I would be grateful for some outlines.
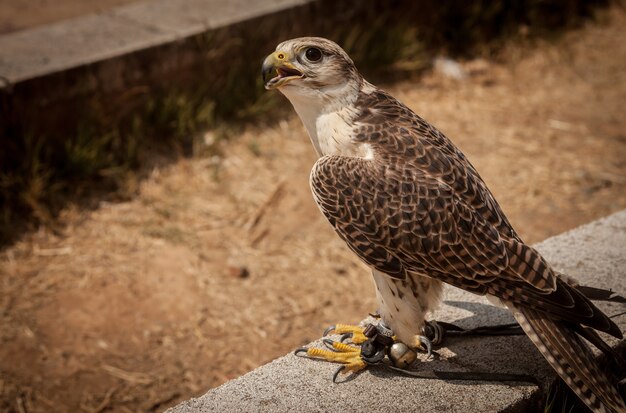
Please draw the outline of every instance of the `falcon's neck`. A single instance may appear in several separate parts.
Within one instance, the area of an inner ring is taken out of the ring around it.
[[[332,155],[355,156],[369,158],[373,155],[371,148],[355,140],[356,133],[354,121],[359,112],[356,102],[363,88],[374,88],[364,80],[359,82],[351,82],[331,90],[316,90],[308,89],[305,94],[299,89],[286,87],[280,91],[289,99],[308,132],[309,136],[318,156]]]

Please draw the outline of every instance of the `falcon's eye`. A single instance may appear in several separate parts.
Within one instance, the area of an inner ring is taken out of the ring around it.
[[[322,57],[322,53],[319,49],[314,47],[309,47],[305,52],[306,59],[312,62],[316,62],[320,60]]]

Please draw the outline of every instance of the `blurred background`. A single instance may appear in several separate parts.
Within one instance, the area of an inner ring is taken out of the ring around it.
[[[276,92],[263,91],[259,63],[281,40],[304,35],[325,36],[343,45],[369,80],[382,86],[451,138],[470,158],[496,196],[513,225],[527,242],[536,242],[626,207],[626,13],[623,2],[570,0],[360,2],[355,0],[281,1],[143,0],[36,0],[3,0],[0,4],[0,412],[157,412],[238,376],[320,336],[325,326],[339,322],[356,323],[376,307],[369,272],[344,246],[318,212],[309,192],[308,173],[316,157],[304,130],[287,101]]]

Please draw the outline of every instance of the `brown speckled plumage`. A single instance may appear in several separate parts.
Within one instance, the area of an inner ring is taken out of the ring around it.
[[[311,173],[311,187],[317,204],[337,233],[357,255],[373,269],[383,317],[402,339],[415,329],[408,324],[423,323],[424,316],[437,301],[441,281],[478,294],[497,297],[511,310],[531,339],[557,372],[593,411],[625,411],[624,402],[594,361],[589,350],[576,333],[585,325],[618,337],[623,336],[617,326],[579,291],[559,276],[536,250],[525,244],[516,233],[486,185],[464,154],[444,135],[390,95],[366,82],[356,71],[345,69],[353,64],[341,58],[345,54],[338,46],[312,37],[285,42],[278,47],[290,50],[304,50],[308,47],[321,47],[328,56],[328,66],[321,63],[303,65],[302,71],[321,73],[330,78],[345,76],[345,92],[327,95],[319,81],[297,80],[280,89],[291,101],[305,124],[320,156]],[[311,97],[309,102],[297,100],[302,93]],[[406,316],[411,310],[419,316]],[[316,93],[321,96],[319,102],[315,100]]]

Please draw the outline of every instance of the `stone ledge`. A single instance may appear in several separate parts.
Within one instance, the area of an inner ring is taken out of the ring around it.
[[[440,352],[445,360],[427,362],[415,367],[426,369],[504,372],[530,374],[539,379],[540,386],[516,383],[486,383],[415,379],[377,368],[372,368],[343,384],[332,384],[331,377],[337,366],[329,363],[311,361],[288,354],[243,376],[168,410],[168,413],[182,413],[260,411],[282,412],[301,411],[317,412],[334,411],[350,412],[355,411],[381,412],[388,411],[409,412],[418,409],[422,412],[466,412],[470,411],[493,412],[523,412],[535,410],[539,399],[556,375],[525,336],[501,337],[451,338]],[[618,292],[626,292],[626,209],[610,216],[541,242],[535,246],[556,269],[576,277],[582,284],[611,289]],[[435,314],[434,319],[456,323],[466,328],[514,321],[507,311],[490,305],[485,299],[453,288],[447,288],[444,306]],[[625,306],[614,303],[598,302],[598,306],[609,315],[622,312]],[[626,330],[626,317],[622,316],[615,319],[622,330]],[[614,347],[618,340],[608,339]]]

